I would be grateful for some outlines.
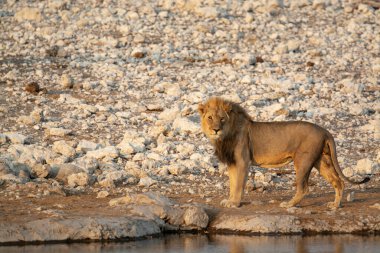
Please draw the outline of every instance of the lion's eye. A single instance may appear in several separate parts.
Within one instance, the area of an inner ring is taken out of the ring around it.
[[[208,119],[211,120],[212,120],[212,116],[208,116]]]
[[[220,121],[223,122],[225,121],[225,118],[223,117],[221,117]]]

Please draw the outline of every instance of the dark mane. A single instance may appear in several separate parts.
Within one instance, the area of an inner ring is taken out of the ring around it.
[[[228,136],[222,140],[217,140],[214,146],[215,148],[215,154],[221,162],[226,164],[229,165],[235,164],[234,150],[237,143],[235,136]]]

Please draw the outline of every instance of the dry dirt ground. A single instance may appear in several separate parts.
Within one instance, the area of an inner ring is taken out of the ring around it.
[[[218,217],[225,214],[230,215],[242,215],[265,214],[273,215],[290,214],[295,215],[299,218],[301,222],[311,220],[322,220],[330,223],[337,219],[352,222],[361,225],[368,223],[379,223],[379,208],[368,208],[379,202],[380,196],[380,189],[376,182],[369,182],[365,188],[353,190],[351,189],[346,190],[346,194],[355,191],[354,201],[343,200],[342,207],[336,211],[331,211],[326,207],[326,203],[333,200],[335,194],[330,190],[321,190],[316,187],[301,203],[298,208],[289,210],[279,207],[279,203],[291,198],[293,193],[292,191],[284,191],[273,188],[266,189],[264,192],[258,190],[254,190],[245,195],[241,208],[223,208],[218,204],[225,196],[215,192],[206,203],[204,196],[200,196],[196,194],[180,195],[168,195],[169,198],[180,204],[195,203],[204,205],[210,218],[210,224]],[[96,194],[92,192],[85,192],[73,194],[68,193],[64,196],[57,194],[53,194],[39,198],[31,198],[30,195],[34,190],[24,186],[20,185],[20,188],[15,190],[18,192],[16,198],[0,195],[0,223],[9,222],[21,224],[29,221],[55,217],[64,219],[68,218],[89,217],[121,217],[128,216],[128,207],[112,207],[108,205],[109,200],[119,197],[119,195],[111,195],[105,198],[96,198]],[[361,232],[365,234],[366,232],[364,228],[363,231],[355,231],[356,233]],[[306,234],[311,231],[304,231]],[[239,234],[239,231],[233,232]]]

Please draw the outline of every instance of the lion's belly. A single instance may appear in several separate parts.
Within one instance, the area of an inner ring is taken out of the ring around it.
[[[252,159],[252,164],[258,166],[265,168],[272,168],[281,167],[290,163],[291,161],[292,163],[292,158],[289,156],[284,156],[278,155],[280,156],[274,156],[268,157],[262,156],[254,157],[253,161]]]

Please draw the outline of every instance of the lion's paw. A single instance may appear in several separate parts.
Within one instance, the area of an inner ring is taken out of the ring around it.
[[[328,202],[327,205],[328,208],[332,210],[337,210],[340,206],[340,204],[337,205],[335,202]]]
[[[285,208],[289,208],[294,206],[289,202],[285,202],[287,201],[280,203],[280,207]]]
[[[233,208],[238,208],[240,205],[240,203],[237,203],[230,200],[224,199],[220,202],[220,205],[228,208],[235,207]]]

